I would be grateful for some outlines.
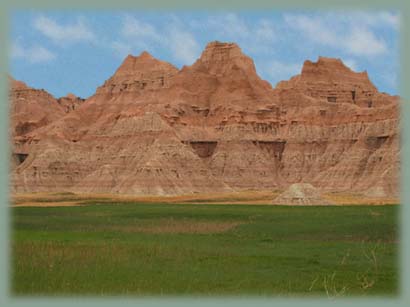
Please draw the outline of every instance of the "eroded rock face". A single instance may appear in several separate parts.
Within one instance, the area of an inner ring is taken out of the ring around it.
[[[199,192],[233,191],[244,189],[264,189],[285,188],[294,183],[309,182],[319,189],[329,191],[367,191],[375,186],[389,196],[398,194],[399,152],[399,98],[377,92],[366,73],[355,73],[337,59],[321,58],[316,62],[306,61],[300,74],[272,88],[269,83],[259,78],[252,60],[244,54],[237,44],[214,42],[208,44],[201,56],[193,65],[178,70],[170,64],[156,59],[145,52],[136,57],[128,56],[113,76],[97,89],[96,93],[66,115],[64,111],[44,127],[38,127],[24,135],[28,154],[11,175],[13,191],[61,191],[148,194],[181,194]]]
[[[60,107],[55,98],[44,90],[33,89],[21,81],[17,81],[9,77],[10,92],[9,93],[11,119],[11,131],[12,137],[16,137],[23,136],[32,131],[38,128],[46,125],[63,116],[63,109]]]
[[[33,89],[22,82],[9,77],[10,122],[10,132],[12,152],[11,167],[13,169],[17,167],[26,160],[34,145],[40,140],[32,137],[33,132],[45,127],[63,117],[68,113],[72,111],[81,104],[84,100],[72,94],[56,99],[50,94],[44,90]]]

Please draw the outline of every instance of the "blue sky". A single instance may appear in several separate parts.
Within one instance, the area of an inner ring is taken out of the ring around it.
[[[379,90],[393,94],[398,94],[400,15],[394,11],[181,11],[68,11],[15,11],[11,17],[10,46],[10,71],[12,76],[36,88],[44,88],[58,98],[70,92],[85,98],[93,94],[96,88],[113,74],[128,53],[137,55],[146,50],[159,59],[167,61],[180,68],[184,65],[190,65],[197,59],[208,42],[213,40],[236,42],[246,54],[253,58],[259,75],[274,86],[278,82],[299,73],[304,61],[308,59],[316,61],[319,55],[340,58],[355,71],[367,70],[371,79]]]

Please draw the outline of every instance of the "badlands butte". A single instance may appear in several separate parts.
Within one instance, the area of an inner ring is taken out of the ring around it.
[[[113,76],[97,89],[94,95],[84,100],[72,95],[57,99],[43,90],[37,90],[10,78],[11,130],[12,145],[11,188],[12,193],[42,192],[113,193],[144,195],[177,195],[197,193],[239,192],[249,190],[285,190],[294,183],[309,184],[324,193],[356,193],[360,195],[376,197],[398,197],[400,160],[399,125],[399,97],[379,92],[369,79],[367,72],[353,72],[338,59],[319,57],[317,62],[305,61],[301,73],[286,81],[279,82],[275,88],[258,76],[253,61],[234,43],[210,42],[194,65],[179,69],[144,52],[137,56],[128,55]]]

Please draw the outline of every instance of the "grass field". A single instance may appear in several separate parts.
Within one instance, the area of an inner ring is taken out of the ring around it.
[[[164,204],[156,203],[100,203],[96,200],[94,204],[62,207],[13,207],[12,255],[12,291],[14,295],[200,295],[247,295],[280,296],[318,295],[331,297],[364,295],[393,296],[398,293],[398,230],[397,217],[400,206],[357,206],[301,207],[250,205]]]

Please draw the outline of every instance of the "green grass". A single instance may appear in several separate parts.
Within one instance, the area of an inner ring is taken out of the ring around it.
[[[283,296],[309,295],[318,296],[396,295],[398,291],[398,206],[295,207],[243,205],[215,205],[133,204],[99,204],[75,207],[13,208],[12,269],[12,290],[15,295],[241,295]]]

